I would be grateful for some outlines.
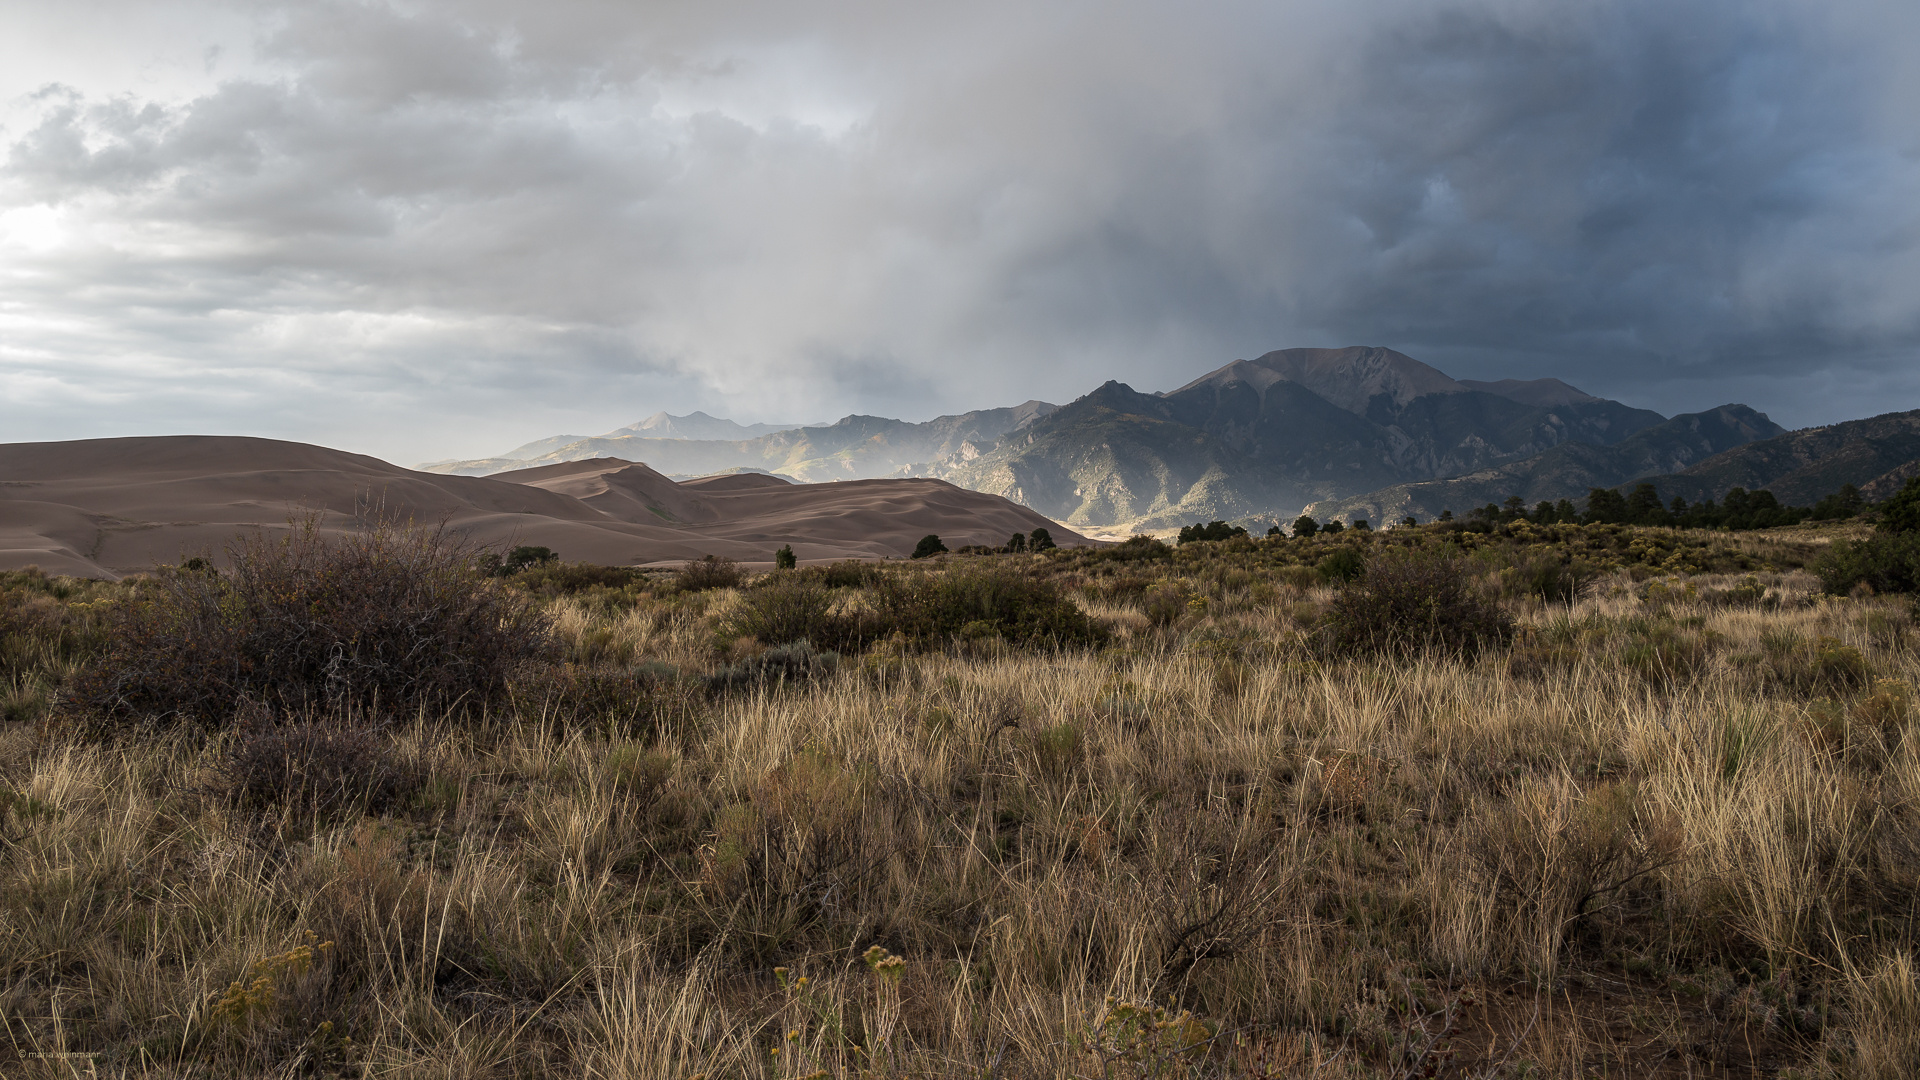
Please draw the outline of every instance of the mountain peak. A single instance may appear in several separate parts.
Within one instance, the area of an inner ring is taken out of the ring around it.
[[[1385,394],[1398,408],[1425,394],[1464,392],[1468,388],[1433,367],[1393,350],[1380,347],[1354,346],[1336,349],[1301,348],[1272,351],[1253,360],[1238,360],[1165,395],[1170,396],[1200,386],[1245,382],[1263,391],[1275,381],[1288,381],[1302,386],[1344,410],[1364,417],[1373,399]]]

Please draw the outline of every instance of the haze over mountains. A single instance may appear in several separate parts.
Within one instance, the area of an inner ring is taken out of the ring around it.
[[[658,414],[642,423],[594,437],[557,436],[531,442],[494,458],[426,463],[421,471],[461,475],[489,475],[506,471],[606,456],[646,462],[664,474],[687,477],[742,470],[770,472],[803,482],[880,478],[899,475],[935,475],[943,462],[969,460],[1057,407],[1044,402],[1030,401],[1018,406],[965,413],[917,423],[870,416],[852,415],[830,425],[796,427],[739,439],[660,434],[678,431],[714,432],[742,426],[696,413],[687,418]]]
[[[1231,363],[1171,391],[1150,394],[1113,381],[1062,407],[1036,401],[916,423],[866,416],[729,440],[704,436],[748,430],[705,415],[656,417],[599,437],[549,437],[486,460],[429,463],[427,471],[477,475],[606,456],[644,462],[667,475],[703,475],[729,470],[766,471],[806,481],[928,475],[1011,499],[1073,526],[1112,532],[1169,528],[1196,520],[1289,521],[1303,509],[1504,466],[1559,449],[1564,462],[1544,470],[1565,479],[1672,470],[1781,429],[1741,405],[1721,418],[1681,422],[1584,392],[1557,379],[1462,381],[1389,348],[1351,347],[1339,349],[1286,349]],[[1365,505],[1412,505],[1411,495],[1377,498]]]

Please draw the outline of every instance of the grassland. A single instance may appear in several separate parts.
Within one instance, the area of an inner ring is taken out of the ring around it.
[[[1920,864],[1920,748],[1911,691],[1920,675],[1908,598],[1822,595],[1803,565],[1823,538],[1559,526],[1478,534],[1427,528],[1314,539],[945,558],[875,573],[803,571],[841,640],[831,657],[740,634],[799,575],[689,592],[662,578],[535,572],[510,582],[549,622],[553,649],[483,708],[304,717],[373,735],[333,754],[394,797],[325,804],[291,771],[278,792],[236,785],[236,746],[272,703],[243,703],[231,724],[98,727],[76,717],[68,690],[113,662],[117,618],[157,584],[5,578],[5,725],[0,727],[0,1074],[11,1076],[1162,1077],[1911,1076],[1920,1064],[1920,981],[1914,955]],[[1351,577],[1394,546],[1455,552],[1518,628],[1496,647],[1345,653],[1327,647],[1326,621]],[[863,637],[891,579],[1007,574],[1072,600],[1099,639],[1062,648],[986,619]]]

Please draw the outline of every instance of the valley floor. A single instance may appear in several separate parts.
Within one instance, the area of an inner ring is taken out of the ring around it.
[[[14,580],[0,781],[0,1075],[15,1076],[1163,1077],[1908,1076],[1920,1060],[1920,981],[1913,954],[1920,857],[1920,748],[1911,698],[1920,667],[1906,598],[1824,596],[1788,546],[1701,540],[1749,569],[1662,570],[1660,537],[1616,531],[1624,555],[1564,604],[1525,595],[1513,538],[1476,547],[1482,588],[1504,591],[1519,636],[1479,654],[1330,655],[1313,636],[1340,585],[1312,567],[1334,547],[1285,540],[1204,545],[1132,563],[1087,552],[943,559],[950,568],[1002,560],[1062,588],[1111,635],[1101,647],[1042,652],[972,629],[930,652],[887,640],[789,681],[696,682],[696,673],[752,669],[765,644],[732,633],[758,585],[681,593],[658,581],[558,592],[544,600],[567,661],[477,720],[409,717],[388,732],[385,752],[420,771],[410,795],[378,814],[316,815],[293,799],[261,812],[231,798],[226,734],[89,740],[49,706],[88,653],[57,638],[137,586]]]

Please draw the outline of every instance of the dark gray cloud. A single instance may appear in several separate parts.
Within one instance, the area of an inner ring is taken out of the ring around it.
[[[175,4],[157,21],[148,5],[22,5],[1,16],[0,178],[0,422],[8,439],[212,429],[310,439],[406,460],[487,452],[539,434],[600,431],[661,408],[785,420],[862,411],[914,416],[1040,397],[1064,400],[1110,377],[1162,389],[1239,356],[1299,344],[1392,344],[1462,377],[1558,375],[1590,390],[1672,412],[1742,399],[1794,425],[1920,404],[1920,11],[1884,2],[1559,0],[1019,5],[423,3]]]

